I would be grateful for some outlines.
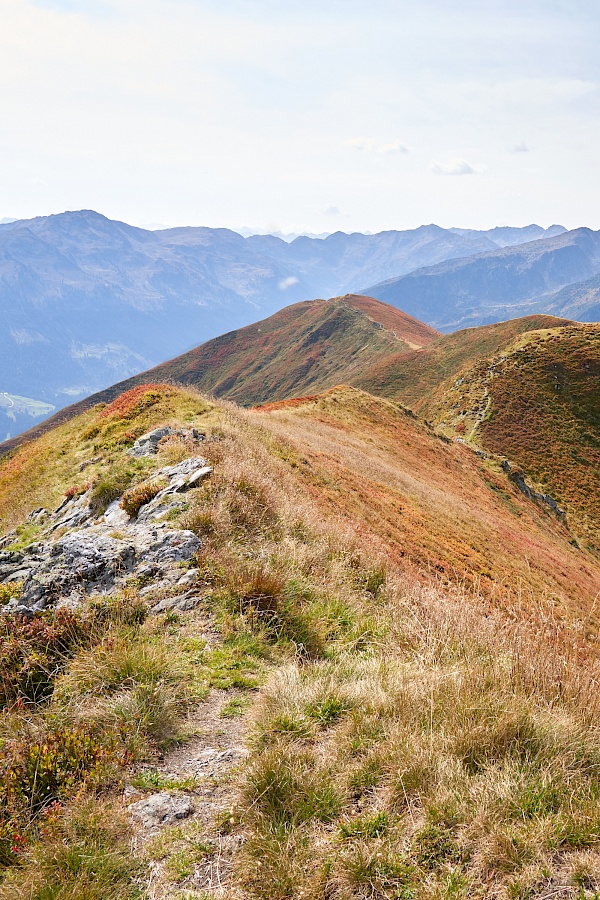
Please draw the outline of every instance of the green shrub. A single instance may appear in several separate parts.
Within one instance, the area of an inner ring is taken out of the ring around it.
[[[16,582],[9,582],[4,584],[0,584],[0,604],[4,605],[13,599],[17,598],[21,595],[23,584],[21,580]]]
[[[14,816],[25,814],[35,815],[54,802],[71,797],[80,786],[96,782],[106,772],[108,767],[116,762],[118,756],[115,743],[96,730],[83,726],[75,727],[57,728],[39,736],[27,735],[17,740],[9,741],[0,748],[0,809],[4,809]]]

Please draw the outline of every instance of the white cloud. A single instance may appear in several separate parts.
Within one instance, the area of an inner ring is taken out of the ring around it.
[[[355,149],[361,151],[371,149],[372,145],[372,141],[370,139],[360,138],[352,138],[344,141],[344,146]]]
[[[382,155],[393,154],[403,154],[408,153],[408,149],[400,140],[395,140],[385,143],[381,143],[371,138],[357,137],[349,139],[344,142],[344,146],[361,151],[367,151]]]
[[[377,147],[376,146],[375,151],[380,154],[404,154],[408,153],[408,148],[403,144],[399,141],[394,141]]]
[[[512,153],[525,153],[529,152],[529,147],[523,142],[517,144],[512,147]]]
[[[39,186],[46,187],[48,186],[47,182],[40,177],[38,176],[34,176],[33,178],[32,176],[30,183],[34,186]]]
[[[467,175],[478,174],[478,170],[463,158],[456,158],[445,162],[432,161],[429,167],[432,172],[443,175]]]
[[[298,278],[293,276],[289,276],[281,280],[278,285],[280,289],[284,291],[295,285],[299,282]]]

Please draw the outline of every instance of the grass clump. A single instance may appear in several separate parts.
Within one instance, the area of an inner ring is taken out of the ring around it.
[[[66,809],[57,807],[44,817],[45,841],[25,849],[21,855],[21,865],[7,874],[0,886],[0,900],[97,900],[142,900],[143,869],[129,849],[130,831],[125,812],[117,805],[94,797],[81,799]]]
[[[229,612],[239,617],[251,631],[263,635],[271,642],[286,642],[292,644],[297,655],[313,658],[323,655],[324,647],[321,637],[304,608],[295,581],[263,567],[259,566],[254,568],[243,567],[232,575],[228,576],[222,598]]]
[[[372,816],[360,817],[340,822],[339,830],[341,838],[346,840],[360,838],[375,838],[380,837],[385,834],[389,827],[389,815],[385,812],[379,812]]]
[[[164,774],[160,772],[155,768],[149,769],[141,769],[131,780],[131,784],[138,789],[142,791],[175,790],[192,790],[197,786],[198,780],[195,776],[185,777],[178,777]]]
[[[141,507],[151,501],[166,486],[166,482],[158,480],[144,483],[125,491],[120,504],[121,508],[131,517],[137,516]]]
[[[6,549],[13,552],[18,552],[28,547],[38,539],[42,530],[42,525],[33,523],[25,523],[15,527],[15,538]]]
[[[160,743],[168,740],[176,734],[182,713],[192,703],[201,700],[206,690],[201,674],[187,654],[182,653],[177,641],[166,643],[163,634],[151,623],[146,627],[122,627],[118,633],[109,632],[98,644],[75,657],[58,682],[55,693],[57,703],[75,722],[85,717],[92,706],[96,721],[121,732],[131,743],[131,752],[141,752],[147,739]]]
[[[101,472],[92,486],[90,496],[90,506],[96,515],[103,513],[111,503],[125,493],[131,484],[138,471],[133,465],[121,463],[110,467]]]

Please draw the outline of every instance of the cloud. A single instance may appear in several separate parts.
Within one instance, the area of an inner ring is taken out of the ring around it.
[[[39,186],[46,187],[48,186],[47,182],[40,177],[38,176],[34,176],[31,180],[31,184],[35,186]]]
[[[442,175],[467,175],[478,174],[477,169],[464,159],[460,158],[456,158],[444,163],[435,161],[431,162],[429,167],[434,173]]]
[[[357,137],[349,139],[344,142],[344,146],[360,151],[367,151],[381,155],[394,154],[403,154],[408,153],[408,149],[401,141],[396,140],[385,143],[381,143],[371,138]]]
[[[344,146],[361,151],[371,149],[372,145],[372,141],[370,139],[358,138],[352,138],[344,141]]]
[[[320,213],[327,216],[342,216],[347,214],[342,213],[338,207],[334,205],[327,205],[319,210]]]
[[[512,147],[512,153],[525,153],[529,152],[529,147],[523,142],[517,144]]]
[[[284,291],[295,285],[299,282],[299,279],[294,276],[290,276],[285,278],[279,282],[279,288]]]
[[[375,148],[375,151],[380,154],[404,154],[408,153],[408,148],[403,144],[399,141],[394,141]]]

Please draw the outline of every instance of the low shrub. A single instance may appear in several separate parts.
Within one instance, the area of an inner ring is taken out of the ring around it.
[[[151,501],[166,485],[165,481],[160,481],[147,482],[133,487],[125,491],[120,504],[121,508],[131,517],[137,516],[141,507]]]
[[[106,735],[92,728],[81,726],[77,727],[56,728],[38,736],[28,735],[6,742],[0,749],[0,808],[23,821],[23,816],[34,816],[54,802],[73,796],[79,787],[97,782],[119,758],[115,742]]]
[[[9,582],[4,584],[0,584],[0,604],[6,604],[11,600],[17,598],[21,595],[23,584],[20,580],[16,582]]]
[[[52,694],[56,677],[75,650],[89,643],[94,624],[92,617],[84,618],[64,609],[60,609],[54,613],[47,613],[31,620],[22,617],[6,616],[0,617],[0,706],[4,708],[15,703],[37,703],[46,699]]]
[[[64,496],[68,499],[72,499],[80,496],[84,494],[91,486],[91,482],[89,481],[81,485],[73,485],[64,491]]]

